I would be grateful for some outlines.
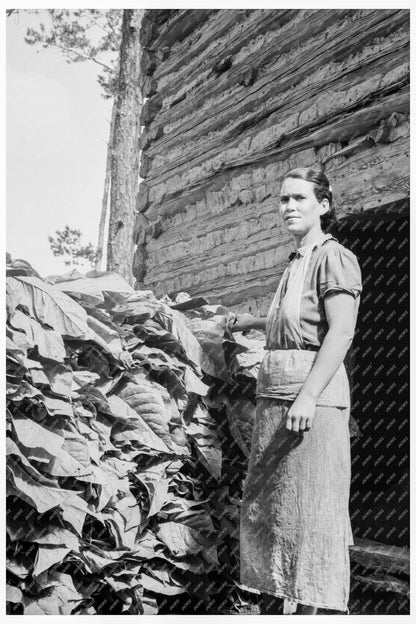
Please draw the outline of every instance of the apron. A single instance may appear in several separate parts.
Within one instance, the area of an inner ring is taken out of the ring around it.
[[[278,398],[288,400],[295,400],[309,374],[317,356],[318,351],[308,349],[303,340],[300,324],[300,311],[303,286],[315,242],[298,250],[299,255],[295,257],[285,270],[269,309],[266,321],[266,353],[259,369],[256,388],[256,397]],[[321,405],[346,408],[350,406],[350,398],[349,383],[344,363],[342,363],[320,395],[317,401],[317,405]],[[331,234],[325,234],[319,241],[333,238]],[[296,345],[296,348],[285,348],[285,342]]]

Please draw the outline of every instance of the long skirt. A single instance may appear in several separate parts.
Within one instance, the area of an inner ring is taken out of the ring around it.
[[[244,485],[240,521],[240,577],[241,583],[260,592],[306,605],[347,612],[350,584],[349,545],[354,544],[348,507],[351,476],[351,462],[349,428],[349,408],[318,406],[311,429],[299,435],[286,429],[286,415],[293,401],[258,397],[247,476]]]

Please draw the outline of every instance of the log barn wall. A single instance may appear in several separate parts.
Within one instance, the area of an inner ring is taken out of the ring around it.
[[[409,10],[253,10],[203,10],[147,10],[141,28],[143,87],[146,100],[142,115],[141,166],[135,234],[137,246],[133,270],[138,287],[152,289],[158,297],[167,293],[173,298],[181,291],[204,296],[212,303],[222,303],[233,310],[265,315],[293,245],[278,215],[278,193],[283,174],[291,167],[323,163],[332,184],[340,219],[366,213],[407,210],[409,193]]]

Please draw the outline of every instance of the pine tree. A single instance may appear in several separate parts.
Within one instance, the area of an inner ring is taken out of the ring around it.
[[[140,46],[139,35],[141,21],[144,10],[50,9],[44,11],[47,15],[47,24],[41,22],[38,28],[28,28],[25,39],[28,44],[59,49],[69,63],[91,61],[99,67],[97,78],[102,90],[103,97],[113,99],[112,115],[110,125],[101,213],[97,247],[95,257],[95,268],[99,270],[102,264],[109,198],[110,204],[107,269],[119,271],[131,284],[133,280],[131,270],[134,249],[133,234],[135,205],[134,201],[138,182],[138,158],[137,149],[140,127],[139,123],[142,101],[139,85]],[[8,10],[10,16],[16,10]],[[126,67],[119,66],[121,61]],[[123,167],[129,168],[123,172]]]

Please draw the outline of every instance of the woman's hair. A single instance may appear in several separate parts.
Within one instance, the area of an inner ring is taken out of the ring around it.
[[[332,189],[327,178],[322,169],[303,167],[305,168],[296,168],[288,171],[284,178],[295,178],[304,180],[313,183],[314,193],[319,202],[326,198],[329,202],[329,210],[324,214],[320,216],[321,228],[325,231],[337,222],[335,210],[333,203],[333,198]]]

